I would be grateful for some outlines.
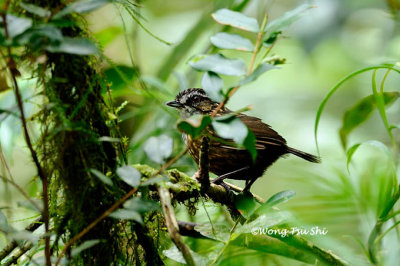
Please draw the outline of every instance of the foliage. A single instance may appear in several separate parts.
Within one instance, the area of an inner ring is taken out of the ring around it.
[[[392,237],[398,233],[399,163],[397,132],[399,127],[388,114],[388,109],[398,103],[399,92],[394,88],[386,89],[386,80],[400,72],[397,64],[384,64],[363,68],[348,75],[331,88],[316,113],[315,128],[316,141],[322,115],[338,90],[361,74],[372,72],[371,92],[357,100],[352,98],[350,106],[344,111],[339,136],[344,152],[343,166],[347,163],[347,173],[333,170],[318,176],[318,172],[307,174],[310,195],[316,195],[312,203],[298,211],[287,209],[302,203],[303,198],[295,182],[287,189],[280,191],[271,183],[272,194],[265,200],[256,195],[235,190],[228,193],[222,186],[211,184],[205,190],[199,175],[189,176],[198,169],[185,152],[180,136],[182,132],[196,138],[207,136],[207,129],[212,126],[220,137],[233,140],[235,146],[248,150],[254,160],[257,155],[254,134],[234,115],[221,116],[209,115],[178,121],[174,127],[177,115],[165,107],[164,102],[172,99],[177,91],[197,83],[222,107],[232,100],[236,92],[273,76],[280,65],[285,64],[287,59],[271,54],[272,49],[279,46],[287,28],[315,6],[301,5],[273,20],[265,13],[260,21],[241,12],[251,1],[214,1],[212,11],[206,10],[179,43],[174,44],[158,69],[148,74],[144,69],[151,59],[140,60],[137,32],[138,27],[162,45],[172,45],[152,32],[152,25],[141,10],[148,4],[126,0],[36,1],[5,1],[1,17],[0,45],[1,57],[0,93],[17,97],[14,103],[0,108],[0,119],[3,129],[10,124],[14,127],[8,144],[0,147],[0,157],[4,170],[1,175],[5,188],[12,185],[25,199],[18,208],[10,204],[0,210],[0,242],[9,244],[0,250],[0,263],[41,264],[118,264],[125,265],[146,263],[152,265],[183,263],[204,265],[233,264],[269,259],[277,264],[303,264],[344,265],[355,260],[346,245],[332,246],[324,239],[302,235],[301,230],[314,231],[313,222],[305,223],[312,215],[301,213],[314,208],[314,217],[322,218],[324,212],[334,224],[341,216],[337,210],[345,209],[357,214],[373,210],[374,226],[368,227],[368,237],[359,239],[356,232],[350,232],[365,253],[361,263],[388,264],[391,260],[386,255],[391,245],[399,245]],[[19,134],[23,134],[27,151],[35,163],[28,189],[18,184],[7,165],[13,145],[20,144]],[[103,9],[117,11],[122,26],[111,26],[94,33],[88,27],[87,18]],[[358,129],[374,118],[376,109],[388,138],[352,141]],[[378,150],[379,160],[358,174],[355,163],[368,146]],[[107,51],[118,38],[125,40],[124,63],[108,56]],[[27,223],[39,218],[23,230],[14,224],[19,207],[33,215],[22,214]],[[209,38],[206,49],[199,49],[202,34]],[[379,87],[376,75],[386,69]],[[250,110],[251,106],[233,111],[233,115]],[[302,171],[293,171],[289,174],[300,178]],[[359,184],[353,181],[354,175],[361,180]],[[316,202],[325,207],[319,212]],[[44,230],[36,230],[43,222]],[[165,192],[168,200],[160,196]]]
[[[350,74],[344,78],[333,87],[320,105],[317,115],[315,125],[315,134],[317,134],[318,126],[323,109],[330,98],[340,87],[345,82],[366,71],[373,71],[372,78],[372,94],[364,98],[353,107],[346,111],[343,117],[343,125],[339,132],[342,142],[343,147],[347,154],[347,167],[348,169],[355,153],[361,146],[366,144],[374,147],[386,154],[389,166],[385,171],[386,178],[390,180],[390,183],[385,200],[377,210],[377,219],[375,225],[370,234],[366,245],[361,243],[362,247],[367,246],[368,252],[367,256],[371,263],[376,264],[382,263],[385,259],[381,255],[384,249],[381,244],[381,242],[388,232],[396,227],[398,223],[396,217],[399,212],[396,208],[396,204],[400,198],[400,188],[398,183],[397,170],[399,167],[399,151],[398,144],[393,135],[392,130],[397,126],[389,124],[386,112],[387,107],[392,103],[398,99],[399,92],[384,92],[386,78],[391,70],[400,75],[400,71],[395,65],[385,64],[361,69]],[[348,133],[367,120],[370,114],[375,108],[377,108],[384,127],[391,141],[391,148],[386,144],[378,140],[370,140],[355,144],[347,149],[346,140]],[[376,74],[379,69],[385,69],[386,73],[381,82],[380,87],[380,91],[377,90]],[[384,224],[392,219],[392,224],[386,231],[382,232]]]

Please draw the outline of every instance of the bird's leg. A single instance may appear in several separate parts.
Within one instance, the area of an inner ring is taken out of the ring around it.
[[[224,181],[224,179],[229,178],[233,180],[236,175],[243,174],[243,172],[249,169],[251,167],[248,166],[244,167],[234,171],[221,175],[217,178],[211,181],[215,184],[217,184],[223,186],[228,193],[228,194],[233,193],[230,188]]]
[[[234,177],[237,175],[241,174],[251,168],[248,166],[241,168],[237,170],[235,170],[231,172],[221,175],[212,181],[214,184],[219,184],[224,181],[223,180],[227,178],[231,179],[235,179]]]
[[[246,192],[251,190],[250,189],[252,185],[257,179],[258,178],[252,178],[254,179],[246,180],[246,185],[242,192]]]

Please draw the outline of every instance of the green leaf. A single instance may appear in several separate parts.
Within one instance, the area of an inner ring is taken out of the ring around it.
[[[254,81],[260,76],[264,73],[275,68],[277,68],[273,65],[264,63],[262,63],[248,76],[247,76],[239,81],[237,85],[240,86],[242,86],[249,83]]]
[[[305,4],[283,14],[282,16],[268,24],[266,28],[266,31],[270,33],[266,34],[264,40],[268,40],[278,32],[290,26],[293,22],[297,20],[304,14],[306,10],[313,8],[313,6],[311,5]]]
[[[113,90],[117,90],[126,86],[134,79],[136,74],[136,70],[133,68],[128,66],[122,65],[119,65],[112,67],[105,70],[105,74],[107,81],[111,83],[111,89]]]
[[[400,124],[395,124],[390,126],[390,130],[396,129],[400,129]]]
[[[116,219],[127,220],[132,220],[137,222],[141,224],[143,224],[143,220],[140,214],[136,211],[128,209],[119,209],[108,215],[111,217]]]
[[[17,118],[20,118],[19,114],[11,110],[4,109],[0,108],[0,121],[3,114],[11,115]]]
[[[343,118],[342,126],[339,132],[343,148],[347,148],[347,137],[349,133],[361,124],[366,121],[368,117],[372,114],[376,107],[375,100],[373,95],[368,95],[370,96],[365,97],[344,113]],[[400,96],[400,92],[384,92],[384,105],[390,105]]]
[[[206,223],[208,224],[196,224],[194,229],[197,231],[202,235],[208,238],[216,240],[222,242],[226,242],[229,240],[230,234],[230,229],[227,225],[223,224],[212,224]]]
[[[27,45],[41,47],[49,44],[49,42],[56,46],[63,40],[63,36],[60,29],[53,25],[47,24],[41,24],[43,25],[38,25],[26,31],[22,34],[17,37],[16,40],[20,45]],[[45,38],[45,40],[42,39]]]
[[[366,142],[356,144],[349,148],[347,152],[347,168],[349,171],[349,165],[355,152],[356,152],[361,145],[367,145],[378,148],[380,150],[385,153],[388,157],[390,161],[393,165],[394,167],[394,158],[390,150],[386,145],[379,141],[375,140],[370,140],[368,141],[364,141]]]
[[[319,106],[315,120],[314,129],[314,136],[318,152],[319,152],[318,141],[317,136],[318,128],[321,116],[324,109],[326,105],[329,100],[333,95],[341,86],[344,83],[354,77],[360,74],[371,70],[382,69],[390,69],[400,74],[400,70],[394,67],[394,65],[388,65],[384,64],[382,65],[374,66],[363,68],[359,70],[353,72],[346,76],[332,87]]]
[[[234,116],[227,117],[225,116],[221,116],[223,117],[218,117],[213,120],[212,125],[218,135],[219,136],[226,139],[231,139],[236,143],[240,145],[243,145],[244,141],[247,136],[248,132],[248,130],[245,124],[238,118]]]
[[[228,139],[232,139],[235,143],[242,147],[245,147],[250,153],[252,157],[253,161],[255,160],[257,155],[257,151],[255,147],[255,137],[254,135],[241,120],[234,115],[229,115],[225,116],[218,117],[213,120],[212,125],[218,135],[222,138]]]
[[[88,249],[96,245],[101,242],[100,240],[96,239],[91,239],[93,240],[88,240],[84,242],[77,247],[73,249],[72,248],[71,255],[73,257],[77,255],[84,250]]]
[[[223,81],[216,73],[210,72],[205,72],[203,76],[201,81],[202,87],[210,98],[215,101],[219,102],[223,100],[223,95],[221,90],[223,86]]]
[[[20,34],[24,32],[32,26],[32,21],[31,19],[18,17],[11,15],[7,14],[9,15],[6,15],[7,27],[8,33],[10,38],[13,38]],[[0,19],[1,23],[3,19]]]
[[[378,92],[376,86],[376,74],[377,70],[376,69],[373,73],[372,78],[372,88],[373,94],[377,108],[381,117],[382,122],[383,122],[388,134],[390,137],[393,143],[395,143],[396,142],[394,138],[390,129],[390,126],[387,117],[386,113],[384,97],[383,94]]]
[[[268,47],[272,45],[277,39],[280,34],[282,34],[281,30],[276,32],[271,32],[273,33],[269,34],[267,39],[263,42],[263,46]]]
[[[112,186],[113,184],[112,180],[108,177],[106,176],[101,172],[95,169],[90,169],[89,171],[94,175],[101,181],[107,185]]]
[[[219,10],[212,14],[213,19],[220,24],[225,25],[229,25],[233,27],[238,28],[242,30],[253,32],[257,32],[257,34],[260,30],[259,25],[256,19],[251,17],[248,17],[239,12],[232,11],[224,8]]]
[[[133,210],[141,214],[152,211],[161,211],[161,207],[159,203],[151,200],[146,200],[139,197],[134,197],[136,198],[133,198],[124,203],[124,208],[126,209]]]
[[[286,222],[289,220],[290,216],[289,212],[281,211],[277,212],[270,212],[267,214],[263,214],[257,217],[255,220],[238,227],[235,231],[235,233],[245,233],[245,234],[257,232],[259,230],[257,229],[269,228]],[[238,234],[237,234],[230,240],[232,240],[238,236]]]
[[[273,206],[286,202],[295,196],[295,192],[292,190],[284,190],[286,191],[282,191],[275,194],[268,199],[265,204],[267,204],[271,206]]]
[[[295,192],[292,190],[286,190],[277,193],[272,196],[263,204],[255,211],[255,213],[260,214],[264,213],[272,207],[282,203],[288,202],[287,201],[295,196]]]
[[[35,244],[37,244],[40,238],[38,235],[34,234],[33,233],[26,230],[22,230],[18,231],[14,230],[10,230],[9,229],[8,236],[15,241],[24,241],[26,240],[31,242]]]
[[[256,201],[252,195],[251,193],[247,193],[243,192],[245,193],[239,193],[235,199],[235,201],[234,203],[236,207],[245,218],[249,218],[253,213],[256,209],[258,205],[257,205]]]
[[[209,71],[224,75],[233,76],[241,76],[246,74],[246,68],[245,64],[242,59],[229,59],[220,54],[214,54],[212,55],[199,55],[192,57],[189,61],[189,65],[193,68],[200,71]]]
[[[242,51],[252,52],[254,49],[252,42],[248,39],[241,36],[237,34],[231,34],[223,32],[221,32],[216,34],[210,38],[211,43],[215,46],[222,49],[230,49]]]
[[[211,124],[212,120],[210,116],[206,115],[201,117],[201,120],[194,120],[197,118],[193,117],[189,119],[178,123],[177,127],[180,131],[184,132],[193,137],[197,137],[207,126]]]
[[[248,129],[248,133],[244,141],[243,145],[250,153],[252,157],[253,162],[255,162],[257,157],[257,153],[258,154],[255,144],[256,146],[256,138],[253,132],[249,130]]]
[[[147,156],[153,161],[160,164],[164,163],[165,159],[166,159],[171,155],[173,148],[173,139],[170,137],[166,135],[162,135],[158,136],[154,136],[149,138],[144,144],[144,150]]]
[[[361,144],[359,143],[357,144],[356,144],[349,148],[347,152],[347,162],[346,167],[347,165],[347,169],[349,172],[349,165],[351,161],[353,155]]]
[[[163,254],[170,259],[180,263],[182,264],[186,264],[186,262],[180,250],[174,245],[169,249],[167,250],[163,250]],[[208,258],[200,255],[191,250],[190,249],[190,253],[191,253],[196,265],[207,265],[207,264],[209,260]]]
[[[85,1],[80,1],[70,4],[59,12],[54,15],[52,19],[58,19],[64,16],[73,12],[83,14],[81,13],[85,13],[90,12],[99,8],[107,4],[112,2],[114,0],[87,0],[89,1],[83,0]]]
[[[84,55],[97,54],[98,52],[97,48],[95,44],[89,40],[85,38],[74,38],[64,37],[61,42],[57,45],[53,44],[46,47],[46,50],[53,53],[64,53],[71,54]]]
[[[126,166],[119,167],[116,171],[118,176],[126,183],[132,187],[137,187],[140,183],[141,174],[140,173],[137,169],[131,166],[126,165]]]
[[[31,198],[31,200],[18,201],[17,204],[18,207],[23,207],[29,210],[36,212],[42,212],[43,208],[43,202],[41,199],[35,198]]]
[[[30,13],[34,14],[41,17],[46,17],[51,15],[51,12],[48,10],[39,6],[27,3],[19,3],[20,6],[24,9]]]
[[[95,33],[94,35],[96,39],[102,47],[105,47],[106,46],[114,40],[123,33],[123,32],[120,27],[112,26],[114,27],[108,27],[100,31]]]

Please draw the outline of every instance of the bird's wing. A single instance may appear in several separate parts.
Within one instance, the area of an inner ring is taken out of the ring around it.
[[[255,117],[249,116],[242,114],[238,114],[237,117],[252,131],[255,136],[256,140],[256,144],[255,145],[257,150],[263,150],[270,146],[285,146],[287,141],[282,137],[268,125],[262,122],[261,119]],[[212,141],[212,145],[227,149],[234,150],[243,150],[245,149],[237,147],[237,146],[232,139],[224,139],[220,142],[216,141]],[[222,139],[216,134],[216,132],[210,128],[207,129],[209,137],[210,136],[218,139]]]
[[[256,138],[256,145],[262,145],[265,149],[267,145],[271,145],[278,146],[286,145],[286,140],[268,125],[262,122],[259,118],[242,114],[238,114],[237,116],[254,134]]]

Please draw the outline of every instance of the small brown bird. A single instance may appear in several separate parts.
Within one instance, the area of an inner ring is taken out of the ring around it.
[[[286,154],[293,154],[308,161],[315,163],[321,162],[319,158],[315,156],[287,146],[286,140],[282,137],[268,125],[264,123],[258,118],[239,113],[235,115],[255,134],[256,142],[257,156],[254,163],[249,152],[245,149],[229,145],[229,142],[233,144],[233,140],[225,140],[221,143],[212,138],[209,144],[209,170],[213,173],[220,176],[212,182],[219,184],[226,178],[238,180],[246,180],[246,185],[244,191],[248,191],[257,178],[263,175],[264,171],[280,157]],[[167,103],[167,105],[178,109],[182,118],[185,119],[197,114],[203,115],[207,114],[211,115],[219,104],[209,98],[203,89],[195,88],[190,88],[179,93],[174,100]],[[198,165],[201,143],[201,138],[193,138],[189,135],[183,134],[183,138],[188,148],[191,155]],[[220,116],[232,113],[228,108],[222,107],[215,116]],[[206,130],[208,135],[217,137],[216,133],[210,125]]]

